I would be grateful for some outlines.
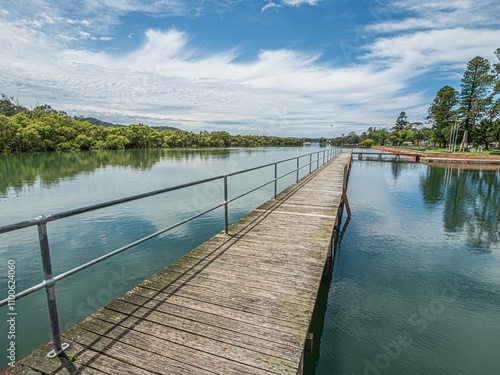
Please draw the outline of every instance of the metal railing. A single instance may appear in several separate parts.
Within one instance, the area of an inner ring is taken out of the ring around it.
[[[149,192],[89,206],[46,216],[40,215],[34,219],[0,227],[0,234],[34,226],[38,226],[38,234],[44,278],[42,282],[23,291],[0,301],[0,307],[4,306],[41,289],[45,287],[49,314],[50,334],[54,349],[46,355],[52,358],[62,353],[69,345],[61,342],[61,331],[55,291],[55,283],[69,276],[166,232],[219,208],[224,206],[225,234],[229,234],[229,204],[274,182],[274,199],[278,195],[278,181],[296,172],[296,182],[299,182],[299,171],[309,166],[309,175],[313,170],[312,166],[316,162],[316,169],[337,155],[337,150],[332,148],[303,155],[243,170]],[[47,229],[47,223],[53,221],[89,212],[132,201],[202,184],[223,179],[224,187],[224,201],[206,210],[133,242],[56,276],[52,275],[52,267]],[[234,176],[265,168],[274,166],[274,178],[263,184],[231,199],[228,199],[228,177]],[[296,159],[297,168],[278,177],[278,165]],[[309,155],[309,162],[300,167],[300,159],[307,157]]]

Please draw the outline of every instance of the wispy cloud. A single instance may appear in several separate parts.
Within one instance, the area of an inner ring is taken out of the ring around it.
[[[30,97],[46,98],[52,104],[57,104],[63,109],[83,113],[103,113],[108,119],[125,118],[156,124],[168,122],[192,130],[218,128],[221,121],[237,123],[250,120],[253,126],[231,128],[233,132],[254,132],[281,135],[305,135],[324,126],[333,119],[339,124],[357,121],[363,128],[367,125],[365,116],[370,112],[370,120],[376,125],[383,121],[383,113],[379,113],[380,109],[391,110],[402,107],[409,108],[422,101],[421,96],[402,92],[405,76],[391,69],[375,70],[368,66],[335,69],[318,63],[319,55],[309,55],[287,50],[262,51],[256,60],[243,63],[235,62],[236,55],[233,51],[197,58],[201,54],[189,47],[189,39],[186,34],[176,30],[165,32],[147,30],[145,43],[138,49],[125,56],[116,57],[103,53],[72,49],[54,45],[40,34],[28,36],[23,40],[26,49],[38,44],[34,52],[38,65],[35,72],[30,65],[19,65],[15,61],[22,61],[22,52],[12,48],[8,51],[11,61],[0,61],[4,67],[2,80],[7,87]],[[355,103],[358,107],[357,113],[346,113],[342,106]],[[19,35],[24,35],[22,26],[9,25],[10,30],[16,28]]]
[[[304,5],[316,6],[321,0],[283,0],[279,1],[267,0],[267,4],[261,8],[261,12],[263,12],[269,9],[277,9],[283,6],[296,7],[298,7]]]
[[[88,32],[80,31],[79,34],[80,39],[84,39],[82,40],[88,39],[92,40],[109,41],[115,39],[114,37],[106,36],[101,36],[99,37],[93,36],[89,33]]]
[[[414,30],[441,29],[460,27],[484,28],[488,26],[499,26],[499,21],[497,15],[500,11],[500,3],[495,0],[479,0],[475,1],[463,0],[452,0],[444,2],[439,2],[427,0],[418,1],[416,0],[390,0],[384,3],[384,14],[387,19],[383,21],[370,24],[365,26],[364,30],[368,32],[383,33],[405,32]]]
[[[272,1],[269,1],[266,5],[261,8],[261,12],[263,12],[269,9],[277,9],[281,7],[281,4],[278,4]]]
[[[282,3],[289,6],[293,6],[310,5],[314,6],[314,5],[318,4],[321,0],[282,0]]]
[[[421,121],[431,100],[428,93],[411,86],[430,71],[451,75],[463,69],[467,61],[478,54],[489,58],[500,45],[500,22],[493,17],[499,6],[494,1],[478,0],[473,4],[466,0],[435,3],[428,0],[385,1],[389,17],[359,28],[372,37],[364,44],[357,46],[358,53],[354,63],[348,66],[326,60],[323,51],[305,52],[288,48],[264,49],[253,59],[240,59],[237,46],[214,53],[193,42],[194,36],[177,28],[161,29],[126,30],[120,42],[135,46],[133,50],[108,52],[100,41],[111,41],[120,15],[141,10],[159,17],[168,14],[196,16],[203,5],[203,11],[216,11],[202,1],[163,1],[144,3],[138,0],[92,0],[84,2],[56,2],[50,8],[45,0],[38,0],[28,14],[15,7],[0,10],[0,72],[1,92],[18,97],[26,106],[42,101],[73,114],[89,115],[121,123],[141,122],[153,125],[168,124],[192,131],[225,129],[231,132],[278,135],[322,135],[334,122],[339,132],[364,131],[367,127],[392,125],[398,113],[403,109],[415,120]],[[257,7],[256,11],[288,6],[318,5],[320,1],[278,0],[268,2],[263,8]],[[77,17],[70,7],[81,8]],[[224,5],[233,6],[238,3],[224,0]],[[460,25],[466,14],[471,21]]]

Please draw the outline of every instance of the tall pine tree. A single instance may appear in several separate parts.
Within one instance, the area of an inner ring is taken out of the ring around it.
[[[405,129],[409,124],[409,122],[407,119],[406,113],[403,110],[398,117],[395,124],[394,129],[398,131]]]
[[[492,102],[492,88],[494,77],[491,73],[491,65],[489,61],[479,56],[478,55],[467,63],[467,69],[462,78],[460,98],[460,112],[466,118],[463,124],[465,129],[471,133],[473,141],[473,146],[475,147],[474,133],[476,128],[476,122],[486,115],[489,106]]]
[[[493,64],[494,85],[493,90],[493,95],[500,95],[500,47],[495,52],[496,57],[499,61],[495,64]],[[497,98],[495,102],[492,105],[490,109],[490,115],[491,119],[498,119],[500,115],[500,98]]]

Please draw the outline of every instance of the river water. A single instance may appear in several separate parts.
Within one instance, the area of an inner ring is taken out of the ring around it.
[[[348,375],[361,374],[498,374],[500,325],[500,175],[498,170],[449,169],[413,163],[363,160],[354,162],[348,189],[352,215],[341,244],[333,276],[323,284],[314,322],[315,352],[307,358],[307,373]],[[239,170],[324,149],[313,146],[298,148],[163,150],[137,150],[0,156],[0,226],[62,211]],[[223,200],[222,183],[215,182],[160,196],[154,197],[50,223],[48,227],[54,274],[58,274],[219,203]],[[66,328],[180,257],[223,229],[223,211],[220,209],[57,283],[56,288],[62,327]],[[1,295],[6,297],[8,259],[16,260],[17,291],[41,282],[42,278],[36,228],[0,235]],[[18,358],[49,338],[45,294],[42,290],[17,301],[16,345]],[[273,167],[249,174],[229,178],[229,199],[272,178]],[[235,221],[272,196],[274,189],[270,186],[230,205],[230,222]],[[7,309],[0,309],[2,315],[0,346],[6,348]],[[295,181],[294,175],[280,182],[279,191]],[[279,167],[281,173],[296,167],[293,161]],[[7,364],[6,357],[1,356],[0,369]]]
[[[343,238],[332,278],[323,289],[323,315],[315,323],[319,347],[309,361],[309,373],[342,375],[376,375],[380,374],[409,375],[497,375],[500,371],[500,169],[470,169],[431,167],[422,164],[367,161],[354,161],[348,188],[348,194],[352,215]]]

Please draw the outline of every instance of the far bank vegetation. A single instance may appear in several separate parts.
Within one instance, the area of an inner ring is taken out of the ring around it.
[[[30,110],[22,106],[13,98],[2,94],[0,101],[0,152],[8,153],[15,152],[72,151],[83,150],[122,149],[168,148],[181,147],[248,147],[271,146],[300,146],[304,143],[302,139],[246,135],[231,135],[225,131],[193,133],[176,129],[171,129],[160,131],[143,124],[135,124],[127,126],[110,126],[106,127],[94,125],[82,118],[75,117],[71,118],[64,112],[59,112],[53,109],[48,105],[42,105]]]

